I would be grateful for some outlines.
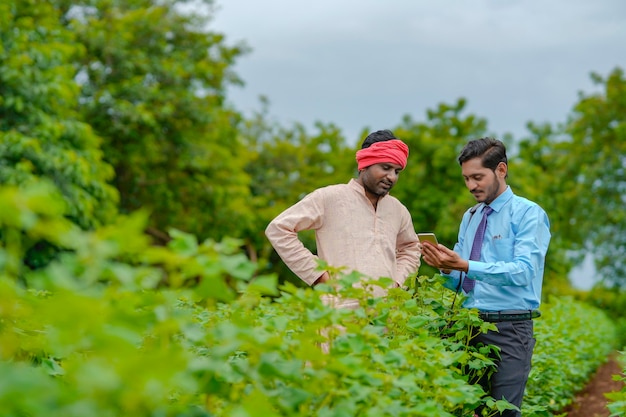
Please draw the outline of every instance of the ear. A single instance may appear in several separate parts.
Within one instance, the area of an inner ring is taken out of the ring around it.
[[[507,176],[508,168],[507,164],[503,162],[500,162],[496,168],[496,172],[499,178],[504,178]]]

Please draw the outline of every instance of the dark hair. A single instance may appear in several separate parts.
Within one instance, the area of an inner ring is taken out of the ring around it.
[[[379,130],[369,134],[364,140],[362,144],[361,149],[367,148],[373,144],[377,142],[386,141],[390,140],[397,139],[393,133],[389,130]]]
[[[483,167],[488,168],[495,172],[495,170],[501,161],[508,165],[505,145],[500,141],[493,138],[486,137],[484,138],[470,140],[462,150],[458,158],[459,163],[462,164],[468,160],[480,157]]]

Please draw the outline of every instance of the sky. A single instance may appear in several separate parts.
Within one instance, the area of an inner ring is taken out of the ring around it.
[[[406,114],[416,121],[426,121],[426,111],[443,103],[454,104],[460,97],[468,100],[465,112],[488,120],[489,133],[497,137],[510,132],[517,140],[527,135],[526,122],[559,124],[565,122],[581,92],[590,94],[600,89],[589,78],[592,71],[606,77],[616,66],[626,70],[626,1],[620,0],[439,0],[314,0],[215,0],[216,9],[211,28],[226,35],[226,44],[245,42],[252,51],[238,59],[234,69],[246,85],[228,89],[228,100],[246,115],[260,109],[259,96],[269,98],[269,115],[285,127],[298,121],[314,134],[313,122],[335,123],[350,143],[360,143],[363,128],[369,131],[396,127]]]
[[[230,88],[228,95],[241,111],[251,112],[260,108],[258,97],[263,94],[270,100],[270,114],[283,124],[299,122],[310,128],[315,121],[331,122],[340,127],[349,140],[360,141],[359,134],[364,127],[372,130],[397,126],[406,113],[419,122],[426,119],[426,111],[442,103],[453,103],[461,97],[468,99],[467,112],[487,119],[490,132],[498,136],[508,131],[518,138],[527,134],[527,121],[557,123],[564,122],[578,98],[579,91],[590,93],[597,90],[589,78],[592,71],[604,76],[617,66],[626,69],[626,2],[622,0],[490,0],[450,0],[446,1],[402,0],[215,0],[217,8],[212,27],[225,34],[228,43],[245,41],[252,51],[239,59],[234,69],[245,82],[244,88]]]

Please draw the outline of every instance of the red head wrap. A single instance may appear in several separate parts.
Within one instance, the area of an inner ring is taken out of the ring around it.
[[[377,163],[393,163],[399,165],[404,169],[406,167],[409,150],[408,146],[402,141],[394,138],[393,140],[383,141],[373,143],[370,147],[358,150],[356,153],[356,160],[358,164],[358,169],[360,170]]]

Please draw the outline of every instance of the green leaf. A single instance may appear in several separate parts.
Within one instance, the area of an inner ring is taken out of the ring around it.
[[[278,295],[278,281],[277,276],[273,275],[262,275],[264,276],[259,276],[253,279],[247,287],[247,291],[254,291],[264,295]]]

